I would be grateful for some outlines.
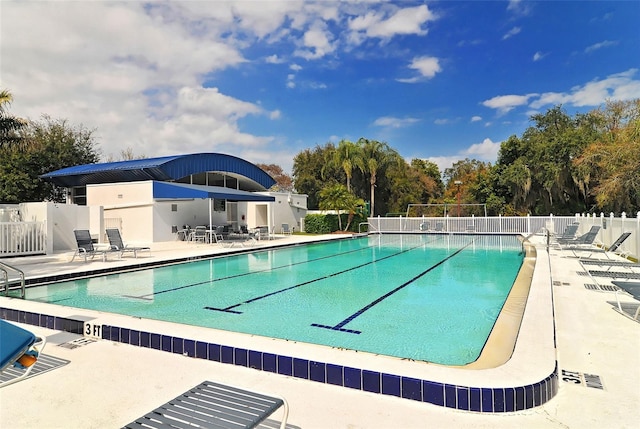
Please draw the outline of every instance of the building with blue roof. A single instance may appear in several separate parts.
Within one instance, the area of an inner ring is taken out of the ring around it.
[[[88,225],[76,225],[76,229],[89,229],[97,241],[103,241],[105,228],[118,228],[128,242],[157,242],[175,239],[178,231],[197,226],[225,225],[230,231],[238,231],[242,225],[248,228],[267,227],[271,231],[279,229],[284,222],[300,231],[306,210],[306,195],[268,191],[276,183],[273,178],[254,164],[235,156],[218,153],[198,153],[73,166],[43,174],[41,178],[67,190],[67,204],[88,207]]]

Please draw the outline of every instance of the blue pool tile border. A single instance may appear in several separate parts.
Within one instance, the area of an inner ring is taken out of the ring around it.
[[[26,311],[0,307],[0,318],[11,321],[26,324],[82,335],[84,335],[84,321],[54,316]]]
[[[212,343],[109,325],[101,325],[101,339],[172,353],[275,373],[327,384],[336,385],[358,390],[412,400],[465,411],[488,413],[500,413],[520,411],[543,405],[557,395],[559,386],[557,361],[552,373],[539,382],[523,386],[496,388],[481,388],[449,384],[323,362]],[[0,307],[0,318],[11,321],[77,334],[84,335],[85,321]]]
[[[558,371],[557,362],[552,373],[539,382],[524,386],[497,388],[484,388],[455,385],[329,363],[311,360],[213,343],[207,343],[179,337],[168,337],[155,333],[141,332],[137,335],[132,335],[132,331],[126,328],[116,326],[102,325],[102,339],[115,341],[130,338],[130,344],[135,345],[135,338],[167,338],[167,344],[177,346],[177,350],[154,347],[172,353],[270,372],[343,387],[412,400],[465,411],[484,413],[500,413],[520,411],[540,406],[554,397],[558,391]]]

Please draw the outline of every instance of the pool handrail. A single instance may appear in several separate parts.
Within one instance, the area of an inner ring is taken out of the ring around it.
[[[368,225],[369,228],[368,232],[371,233],[376,233],[380,234],[381,232],[376,229],[370,222],[360,222],[358,226],[358,233],[361,234],[362,234],[361,227],[363,225]]]
[[[4,286],[4,292],[5,296],[8,296],[9,291],[11,288],[11,284],[15,283],[16,280],[10,280],[9,275],[9,271],[12,271],[18,274],[20,283],[21,296],[24,300],[25,294],[25,276],[23,271],[4,262],[0,261],[0,270],[3,274],[2,282]]]

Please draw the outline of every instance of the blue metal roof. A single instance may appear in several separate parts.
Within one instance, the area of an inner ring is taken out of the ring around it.
[[[153,199],[182,199],[201,198],[224,199],[230,201],[275,201],[275,197],[223,187],[185,184],[153,181]]]
[[[146,180],[169,181],[178,180],[193,174],[215,171],[225,173],[232,173],[243,176],[260,185],[266,190],[276,183],[274,179],[255,165],[238,157],[217,153],[196,153],[192,154],[170,156],[74,166],[47,173],[40,177],[53,183],[58,186],[70,188],[95,184],[140,181]]]

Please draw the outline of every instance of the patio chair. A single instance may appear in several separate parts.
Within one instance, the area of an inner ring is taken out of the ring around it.
[[[560,242],[559,240],[558,244],[561,250],[573,250],[575,256],[575,250],[582,248],[591,248],[594,246],[596,238],[598,234],[601,227],[599,226],[592,226],[590,230],[586,233],[572,240],[568,240]]]
[[[247,240],[251,240],[255,245],[259,239],[260,241],[260,232],[258,229],[254,229],[250,231],[246,225],[242,225],[244,226],[241,226],[241,233],[243,237]]]
[[[205,243],[207,240],[207,228],[204,226],[196,226],[191,235],[191,241]]]
[[[622,291],[632,296],[635,300],[640,301],[640,282],[634,281],[612,281],[612,284],[618,287],[616,294],[617,307],[620,312],[630,317],[634,320],[638,320],[638,316],[640,315],[640,306],[639,304],[633,313],[624,311],[619,299],[618,293]]]
[[[606,270],[589,270],[588,273],[591,277],[602,277],[616,279],[636,280],[640,280],[640,272],[626,271],[625,272]]]
[[[605,255],[609,260],[610,258],[609,254],[613,254],[618,255],[624,257],[630,253],[621,248],[622,245],[631,234],[631,232],[625,232],[616,239],[608,249],[606,248],[593,247],[588,249],[582,249],[578,248],[574,250],[583,251],[588,251],[592,252],[585,258],[589,258],[595,253],[601,253]]]
[[[46,339],[37,337],[31,332],[4,320],[0,319],[0,373],[12,365],[25,371],[19,376],[2,383],[0,387],[4,387],[8,385],[13,384],[26,378],[30,373],[38,359],[46,343]]]
[[[283,223],[282,226],[281,233],[284,235],[291,235],[292,233],[292,232],[289,227],[289,224],[287,223]]]
[[[553,237],[556,242],[564,242],[572,240],[575,240],[577,231],[579,227],[579,222],[575,222],[569,225],[568,225],[560,235]]]
[[[146,251],[150,252],[150,247],[133,247],[124,244],[120,233],[119,229],[112,228],[114,229],[106,229],[106,233],[109,241],[111,250],[114,251],[119,252],[121,257],[127,252],[132,252],[137,259],[137,254],[142,251]]]
[[[436,222],[435,231],[438,232],[444,232],[444,223],[442,222]]]
[[[255,428],[277,410],[283,406],[283,417],[280,423],[280,429],[285,429],[289,410],[287,402],[284,398],[255,392],[208,381],[199,385],[125,426],[124,428],[156,427],[187,428],[199,427],[204,428]]]
[[[631,270],[636,269],[640,269],[640,263],[634,263],[627,260],[596,259],[581,258],[580,262],[586,270],[586,265],[597,266],[602,267],[607,269],[605,270],[610,270],[614,268],[622,268]]]
[[[84,261],[87,262],[87,257],[90,256],[92,260],[96,255],[101,255],[103,262],[106,261],[107,254],[107,250],[99,250],[93,245],[93,241],[90,234],[89,230],[74,230],[74,234],[77,246],[77,250],[75,251],[71,261],[72,263],[75,257],[81,255],[84,257]]]

